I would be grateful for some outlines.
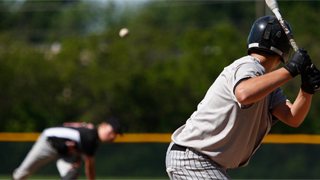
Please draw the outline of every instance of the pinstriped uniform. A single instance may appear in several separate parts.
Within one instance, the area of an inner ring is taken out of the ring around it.
[[[166,157],[166,166],[169,177],[173,180],[186,179],[230,179],[226,172],[230,169],[246,166],[254,153],[259,147],[263,139],[268,133],[274,123],[279,121],[272,116],[273,109],[287,100],[280,87],[276,89],[271,93],[260,100],[248,105],[243,105],[239,103],[234,93],[234,89],[241,81],[265,74],[266,72],[259,59],[248,55],[237,60],[225,68],[208,90],[203,100],[198,104],[197,109],[184,124],[173,133],[171,138],[173,143],[169,147]],[[188,148],[174,148],[176,145]]]
[[[185,151],[177,150],[170,150],[173,144],[172,142],[168,149],[167,153],[166,164],[167,168],[167,172],[171,180],[185,180],[189,179],[198,180],[228,180],[231,178],[226,174],[226,169],[222,168],[207,156],[196,151],[193,149],[187,147]]]

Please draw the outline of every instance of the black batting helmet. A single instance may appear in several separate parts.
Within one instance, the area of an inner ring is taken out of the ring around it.
[[[249,54],[251,54],[250,50],[254,48],[262,50],[279,54],[281,57],[282,62],[286,63],[288,61],[290,54],[291,50],[291,46],[287,37],[281,25],[275,16],[265,16],[256,20],[252,27],[251,31],[248,37],[247,44],[248,55]],[[292,30],[290,26],[291,25],[286,22],[285,22],[291,33],[293,31]]]

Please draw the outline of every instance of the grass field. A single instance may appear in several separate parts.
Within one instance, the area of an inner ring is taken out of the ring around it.
[[[110,177],[97,177],[97,179],[95,180],[169,180],[169,178],[152,178],[148,177],[138,178],[136,177],[132,178],[128,177],[124,178]],[[62,179],[58,176],[44,176],[34,175],[27,179],[30,180],[59,180]],[[12,177],[9,175],[0,175],[0,180],[12,180]],[[86,178],[84,177],[80,177],[79,180],[86,180]]]
[[[156,178],[148,177],[142,177],[140,178],[136,177],[132,178],[128,177],[120,177],[122,178],[116,177],[97,177],[97,179],[95,180],[169,180],[169,178],[163,177],[164,178],[154,177]],[[31,177],[27,179],[30,180],[59,180],[62,179],[58,176],[48,176],[34,175]],[[254,179],[257,180],[320,180],[320,179]],[[0,175],[0,180],[12,180],[12,177],[9,175]],[[83,176],[82,176],[77,180],[88,180]],[[251,179],[232,179],[235,180],[253,180]]]

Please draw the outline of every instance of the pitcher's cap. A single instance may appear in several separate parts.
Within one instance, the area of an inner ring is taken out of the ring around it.
[[[114,118],[110,118],[104,121],[104,122],[111,125],[115,131],[116,131],[120,134],[122,135],[122,128],[121,124],[119,120]]]

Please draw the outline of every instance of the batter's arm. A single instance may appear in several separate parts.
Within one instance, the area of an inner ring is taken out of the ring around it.
[[[280,120],[288,125],[293,127],[297,127],[301,125],[301,124],[304,120],[311,106],[312,94],[309,94],[300,89],[299,93],[293,104],[287,101],[280,104],[273,110],[272,114]]]
[[[95,172],[94,161],[94,157],[92,156],[86,156],[85,159],[85,170],[86,176],[88,180],[94,180],[95,178]]]
[[[277,88],[292,79],[292,77],[288,71],[283,68],[280,68],[280,69],[273,71],[263,75],[248,79],[243,81],[237,85],[234,91],[234,93],[237,99],[240,104],[245,105],[253,103],[265,97]]]

